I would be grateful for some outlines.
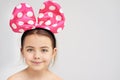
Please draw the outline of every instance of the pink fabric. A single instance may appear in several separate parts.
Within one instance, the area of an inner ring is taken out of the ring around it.
[[[14,32],[16,32],[20,33],[25,31],[31,29],[38,27],[47,29],[53,32],[53,33],[57,33],[61,31],[62,29],[63,31],[65,18],[64,15],[64,13],[63,13],[59,4],[55,2],[48,0],[49,1],[45,1],[39,11],[37,21],[35,16],[33,10],[31,6],[25,3],[22,3],[15,7],[12,13],[12,16],[10,20],[10,26]]]

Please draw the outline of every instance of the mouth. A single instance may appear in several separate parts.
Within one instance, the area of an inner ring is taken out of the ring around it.
[[[43,62],[37,61],[31,61],[33,64],[38,65],[42,63]]]

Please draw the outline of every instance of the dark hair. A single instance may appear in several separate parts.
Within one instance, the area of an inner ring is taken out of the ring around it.
[[[56,39],[53,33],[50,31],[46,29],[40,28],[36,28],[34,29],[28,30],[24,32],[21,38],[21,47],[22,49],[24,45],[24,41],[26,37],[26,36],[34,34],[41,35],[49,37],[52,43],[52,47],[55,48],[56,48]]]

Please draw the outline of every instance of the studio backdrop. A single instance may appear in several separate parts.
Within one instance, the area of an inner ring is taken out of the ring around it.
[[[57,39],[57,47],[58,49],[56,62],[55,62],[54,66],[50,67],[50,69],[60,76],[65,80],[120,80],[120,0],[54,0],[60,4],[63,10],[65,17],[66,17],[64,30],[59,33],[55,35]],[[7,77],[19,71],[25,67],[24,61],[22,59],[20,51],[20,40],[21,34],[14,33],[11,29],[9,25],[9,22],[13,8],[18,4],[22,2],[25,2],[29,4],[33,7],[36,17],[38,12],[38,11],[42,4],[44,0],[0,0],[0,80],[7,80]]]

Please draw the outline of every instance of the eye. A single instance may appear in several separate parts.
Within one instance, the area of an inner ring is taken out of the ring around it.
[[[27,49],[27,52],[31,52],[35,50],[32,49]]]
[[[48,49],[43,49],[40,51],[44,53],[48,52]]]

